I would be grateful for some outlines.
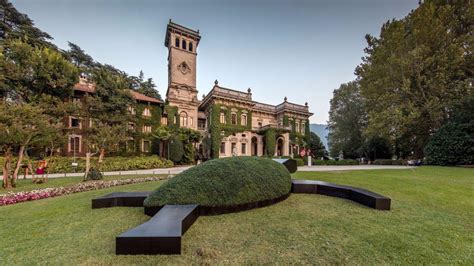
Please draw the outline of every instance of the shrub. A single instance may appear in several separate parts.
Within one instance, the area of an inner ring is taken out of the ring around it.
[[[473,122],[469,123],[449,123],[440,128],[431,138],[425,149],[425,153],[428,164],[439,165],[451,165],[474,164],[474,137]]]
[[[291,188],[291,177],[285,166],[267,158],[249,157],[232,157],[228,158],[218,159],[211,160],[189,169],[169,180],[152,193],[144,202],[144,207],[154,207],[169,204],[198,204],[204,206],[231,206],[239,204],[249,203],[281,197],[289,193]]]
[[[120,171],[144,169],[165,168],[172,167],[173,163],[169,160],[153,155],[152,156],[116,157],[105,157],[104,161],[101,166],[101,171]],[[66,173],[71,172],[74,170],[71,166],[73,159],[72,157],[54,157],[49,162],[49,173]],[[78,165],[75,169],[76,172],[85,172],[85,158],[75,158]],[[91,158],[91,165],[97,165],[98,157]],[[0,158],[0,163],[3,163],[3,158]]]
[[[382,159],[378,159],[373,162],[374,165],[407,165],[407,160],[400,160]]]
[[[183,142],[180,140],[176,138],[175,138],[169,141],[169,156],[170,160],[174,162],[174,163],[178,163],[182,161],[183,160],[184,150]]]
[[[298,166],[304,166],[305,165],[305,161],[301,158],[294,158],[295,161],[296,159],[297,165]]]
[[[90,170],[87,175],[86,180],[99,180],[103,179],[103,177],[102,173],[95,169],[90,169]]]
[[[313,164],[316,165],[359,165],[359,163],[357,160],[351,159],[345,159],[343,160],[337,160],[339,161],[331,160],[313,160]]]

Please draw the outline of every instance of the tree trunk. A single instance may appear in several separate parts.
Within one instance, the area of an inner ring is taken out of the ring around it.
[[[10,151],[6,151],[5,154],[5,161],[3,167],[3,182],[2,186],[7,189],[12,187],[10,182],[9,175],[11,163],[11,155]]]
[[[24,155],[25,147],[25,145],[21,145],[20,148],[18,155],[18,161],[17,161],[15,169],[13,174],[12,181],[12,185],[14,186],[16,185],[16,181],[18,177],[19,170],[20,170]]]
[[[102,148],[100,150],[98,161],[98,169],[100,172],[101,167],[105,154],[105,150],[106,149]]]
[[[87,180],[87,177],[90,170],[90,162],[91,154],[92,153],[88,152],[86,154],[86,163],[84,176],[84,180]]]

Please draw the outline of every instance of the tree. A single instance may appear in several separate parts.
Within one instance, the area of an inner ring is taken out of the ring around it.
[[[456,106],[453,111],[448,122],[432,135],[425,149],[426,159],[429,164],[442,165],[470,165],[474,164],[474,113],[471,111],[474,110],[474,95],[470,95],[461,103]]]
[[[387,139],[384,138],[379,136],[372,136],[367,139],[362,146],[361,149],[360,153],[365,155],[367,157],[372,161],[376,160],[377,159],[390,159],[391,155],[390,150],[390,145]]]
[[[59,132],[62,127],[62,123],[56,123],[52,117],[46,114],[44,110],[39,106],[34,104],[3,102],[0,106],[0,130],[3,134],[0,134],[0,145],[4,153],[5,159],[5,163],[3,167],[3,187],[9,188],[15,185],[22,162],[26,147],[31,144],[42,140],[42,137],[47,137]],[[18,147],[18,159],[13,173],[10,177],[13,152]]]
[[[425,1],[420,6],[403,19],[388,21],[382,26],[380,37],[366,36],[368,45],[365,50],[366,56],[356,70],[357,80],[360,85],[360,92],[365,101],[368,120],[366,134],[386,137],[395,148],[396,153],[405,156],[413,152],[415,157],[422,158],[424,149],[431,134],[443,125],[453,105],[472,90],[473,61],[472,56],[472,6],[465,5],[465,1]]]
[[[85,53],[85,51],[81,49],[78,45],[74,44],[75,43],[68,42],[69,50],[65,52],[65,54],[76,67],[80,68],[84,71],[85,69],[93,67],[95,63],[94,62],[93,58],[89,55]]]
[[[162,98],[158,91],[156,90],[156,86],[152,78],[148,78],[147,80],[144,80],[144,74],[141,70],[138,77],[132,76],[130,77],[131,87],[134,90],[140,93],[150,97],[156,98],[162,100]]]
[[[326,155],[326,150],[318,135],[312,132],[310,132],[310,136],[309,147],[314,158],[320,158]]]
[[[329,133],[328,138],[331,156],[337,157],[341,149],[347,158],[356,158],[360,155],[358,151],[362,145],[364,140],[363,136],[363,132],[365,125],[366,118],[363,104],[363,100],[360,94],[360,88],[357,82],[348,82],[350,83],[343,84],[333,92],[333,97],[330,102],[329,120],[328,123]]]
[[[3,66],[2,70],[4,77],[4,84],[2,90],[4,95],[15,101],[32,102],[41,95],[49,95],[63,99],[72,94],[72,89],[78,80],[78,69],[73,65],[60,53],[50,48],[33,47],[27,43],[20,40],[8,40],[4,42],[3,57]]]
[[[33,21],[25,14],[20,13],[8,0],[0,0],[0,40],[2,41],[8,39],[22,39],[32,46],[37,47],[47,47],[55,49],[56,47],[48,41],[52,39],[52,38],[49,34],[35,27]]]

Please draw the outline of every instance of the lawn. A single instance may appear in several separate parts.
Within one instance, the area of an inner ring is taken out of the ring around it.
[[[395,170],[376,170],[341,172],[303,172],[294,174],[294,178],[313,179],[363,187],[392,198],[392,211],[377,211],[346,200],[318,195],[293,194],[285,201],[272,206],[239,213],[216,216],[200,217],[184,236],[182,244],[182,255],[166,256],[118,256],[114,254],[115,236],[147,220],[142,208],[129,208],[91,209],[91,199],[113,191],[139,191],[155,189],[162,182],[150,182],[81,193],[9,206],[0,207],[0,264],[155,264],[159,263],[174,264],[206,263],[237,264],[287,263],[338,264],[449,264],[474,265],[474,169],[431,167],[422,167],[417,169]]]

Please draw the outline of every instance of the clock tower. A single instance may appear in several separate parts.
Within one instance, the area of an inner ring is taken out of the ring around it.
[[[196,87],[196,69],[197,49],[200,39],[199,31],[193,30],[177,24],[170,20],[168,24],[165,39],[165,45],[168,49],[168,87],[166,97],[169,104],[178,108],[179,122],[181,127],[185,127],[197,129],[197,122],[199,102],[197,98],[198,91]]]

